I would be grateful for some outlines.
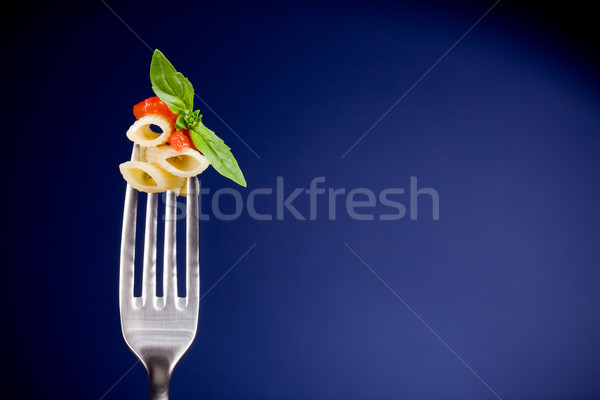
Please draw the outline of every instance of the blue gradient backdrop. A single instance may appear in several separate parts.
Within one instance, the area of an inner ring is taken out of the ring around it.
[[[284,178],[286,196],[295,188],[307,188],[314,177],[325,177],[326,188],[409,188],[410,177],[439,193],[440,219],[433,221],[431,197],[420,196],[418,220],[358,221],[349,218],[340,199],[336,221],[327,219],[327,197],[319,196],[316,221],[299,221],[286,211],[284,220],[256,221],[245,212],[235,221],[201,221],[201,274],[203,297],[197,339],[174,373],[172,399],[600,399],[600,210],[600,138],[598,49],[591,35],[591,10],[501,2],[342,159],[349,147],[420,78],[493,3],[487,2],[212,3],[108,3],[137,36],[100,1],[76,5],[58,4],[10,12],[3,32],[6,52],[4,62],[5,144],[21,149],[5,162],[5,199],[14,209],[4,214],[6,364],[12,366],[8,381],[22,398],[130,399],[147,397],[146,374],[121,338],[118,309],[118,262],[124,183],[116,166],[129,157],[131,147],[124,133],[133,120],[131,105],[152,95],[148,74],[151,53],[144,43],[161,50],[193,83],[198,94],[252,149],[247,147],[199,100],[204,119],[232,148],[248,179],[243,198],[254,188],[275,188],[278,175]],[[202,185],[214,191],[235,185],[210,170],[202,175]],[[257,198],[257,211],[276,215],[276,195]],[[309,198],[302,194],[293,204],[308,217]],[[377,216],[395,211],[379,203],[370,211]],[[231,198],[222,199],[222,212],[233,213]],[[409,195],[395,197],[408,207]],[[28,164],[36,156],[40,166]]]

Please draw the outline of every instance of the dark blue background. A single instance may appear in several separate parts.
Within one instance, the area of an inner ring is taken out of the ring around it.
[[[600,161],[598,53],[589,9],[502,1],[343,159],[342,155],[491,6],[493,2],[303,3],[107,3],[151,48],[159,48],[190,79],[201,98],[252,148],[259,158],[199,101],[205,122],[230,145],[247,177],[248,188],[274,188],[277,175],[285,178],[286,194],[322,175],[327,188],[408,188],[410,176],[418,177],[420,186],[435,188],[440,195],[440,220],[432,221],[429,200],[423,196],[418,220],[354,221],[341,212],[334,222],[326,218],[326,198],[320,198],[317,221],[298,221],[287,212],[283,221],[254,221],[245,211],[238,220],[201,222],[201,286],[204,293],[254,244],[250,252],[203,298],[197,339],[176,369],[171,391],[174,399],[491,399],[498,398],[438,339],[442,338],[502,399],[600,399],[600,269]],[[118,262],[124,183],[116,166],[130,157],[130,145],[124,134],[132,122],[131,105],[152,95],[148,74],[151,51],[100,1],[75,6],[64,3],[12,11],[3,30],[5,45],[3,92],[6,146],[18,149],[5,159],[5,203],[13,208],[5,214],[5,363],[11,367],[8,383],[24,398],[130,399],[147,397],[146,373],[122,340],[118,310]],[[235,185],[210,170],[201,176],[203,185],[214,190]],[[436,337],[347,247],[354,250],[440,337]],[[257,202],[259,212],[276,214],[275,196]],[[293,204],[307,217],[309,200],[304,196]],[[393,211],[378,204],[374,215]]]

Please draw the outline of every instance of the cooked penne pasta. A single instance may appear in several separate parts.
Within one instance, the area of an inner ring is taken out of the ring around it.
[[[185,179],[181,177],[175,176],[154,165],[147,162],[139,161],[128,161],[119,165],[121,173],[126,181],[134,188],[140,191],[151,193],[163,192],[169,190],[174,190],[179,191],[185,184]]]
[[[176,150],[170,145],[163,145],[156,147],[150,147],[145,149],[145,158],[147,162],[157,165],[166,171],[176,176],[185,177],[190,177],[198,175],[206,169],[209,165],[208,160],[199,152],[189,147],[184,148],[180,150]]]
[[[201,173],[211,165],[221,174],[246,188],[246,181],[240,168],[229,147],[212,131],[204,125],[200,111],[193,109],[194,90],[192,84],[181,73],[176,71],[173,66],[159,50],[155,50],[151,61],[150,78],[155,95],[135,104],[132,111],[136,120],[127,130],[126,135],[134,144],[134,155],[131,160],[119,166],[122,175],[133,188],[143,192],[162,192],[171,190],[181,196],[187,196],[187,180]]]
[[[167,142],[173,130],[172,125],[167,118],[158,114],[149,114],[138,119],[127,131],[127,137],[133,142],[145,147],[156,146]],[[152,124],[160,128],[162,132],[156,132],[151,129]]]
[[[189,181],[189,179],[185,178],[182,186],[176,189],[173,189],[179,197],[180,196],[187,197],[187,185]]]

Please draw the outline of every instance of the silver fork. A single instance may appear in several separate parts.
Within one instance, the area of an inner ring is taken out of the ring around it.
[[[199,304],[199,276],[198,221],[194,218],[198,213],[198,178],[188,178],[188,191],[186,205],[186,297],[178,297],[177,291],[176,258],[176,194],[171,191],[166,193],[165,228],[163,272],[163,297],[156,297],[156,261],[158,201],[158,194],[148,193],[147,200],[141,297],[134,297],[134,272],[135,244],[138,191],[127,184],[124,209],[120,263],[119,302],[122,332],[127,345],[143,364],[148,373],[150,388],[150,399],[155,400],[167,400],[169,396],[170,382],[174,367],[190,346],[196,334]],[[138,159],[139,145],[134,145],[132,160]]]

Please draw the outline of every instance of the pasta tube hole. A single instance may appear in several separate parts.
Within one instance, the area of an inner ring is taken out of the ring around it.
[[[149,126],[150,130],[151,130],[156,133],[161,134],[163,133],[163,131],[161,127],[157,125],[153,124],[150,124]]]
[[[162,135],[163,131],[158,125],[150,124],[149,125],[145,125],[141,131],[142,134],[144,139],[148,140],[152,140],[156,139],[160,136]]]
[[[157,186],[157,184],[155,180],[145,171],[141,169],[133,168],[130,171],[132,178],[137,182],[142,185],[147,186]]]
[[[167,162],[176,168],[182,171],[192,171],[199,167],[201,164],[197,159],[191,156],[187,155],[179,155],[175,156],[166,158]]]

